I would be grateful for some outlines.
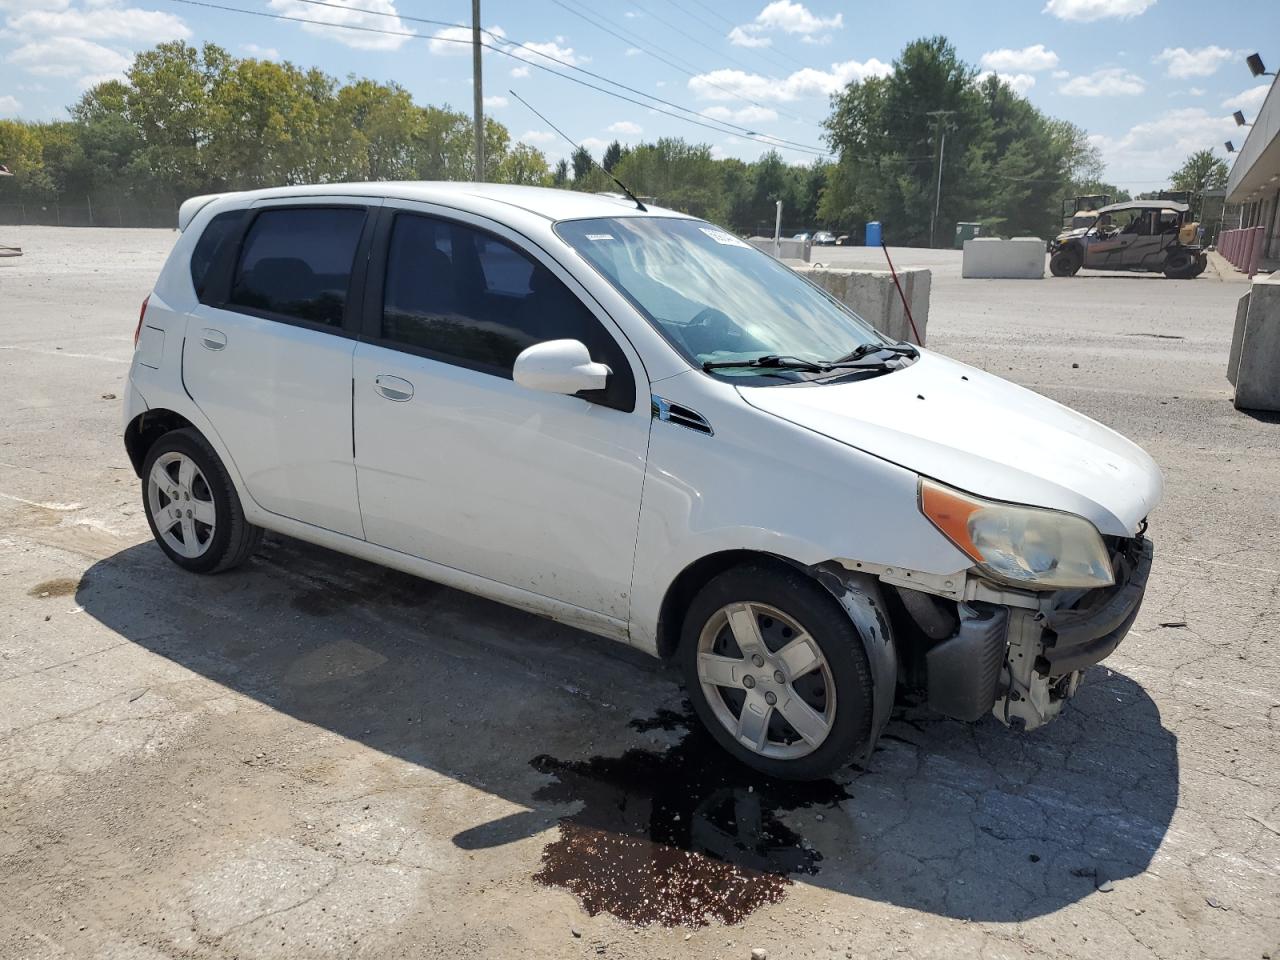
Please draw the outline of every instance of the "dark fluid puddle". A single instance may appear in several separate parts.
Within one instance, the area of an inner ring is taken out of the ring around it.
[[[558,780],[536,791],[536,800],[561,803],[581,801],[582,810],[560,820],[559,836],[543,851],[543,867],[534,880],[571,891],[590,915],[606,912],[630,924],[701,927],[714,921],[735,924],[763,905],[782,900],[794,874],[817,874],[822,855],[779,819],[779,813],[817,805],[831,807],[850,796],[844,787],[831,781],[793,783],[771,780],[735,762],[704,732],[691,713],[660,712],[656,717],[631,723],[636,730],[687,728],[682,741],[662,752],[632,748],[619,757],[596,757],[583,761],[562,761],[542,754],[531,765]]]

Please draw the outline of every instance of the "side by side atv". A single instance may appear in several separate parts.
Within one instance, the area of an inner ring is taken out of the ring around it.
[[[1137,200],[1114,204],[1099,209],[1093,224],[1085,229],[1066,230],[1050,243],[1050,272],[1057,277],[1074,276],[1081,268],[1145,272],[1161,272],[1170,279],[1192,279],[1207,268],[1207,257],[1198,240],[1198,223],[1190,220],[1188,204],[1167,200]]]

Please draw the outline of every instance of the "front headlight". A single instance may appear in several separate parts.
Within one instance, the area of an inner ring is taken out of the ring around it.
[[[1039,589],[1094,588],[1115,583],[1109,554],[1097,529],[1083,517],[1053,510],[988,501],[922,478],[919,487],[919,508],[934,525],[981,568],[998,580]]]

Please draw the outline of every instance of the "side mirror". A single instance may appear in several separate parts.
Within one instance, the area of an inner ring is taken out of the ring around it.
[[[571,395],[582,391],[604,389],[611,371],[608,366],[592,361],[587,347],[579,340],[563,339],[542,342],[528,347],[517,356],[513,368],[513,381],[528,389]]]

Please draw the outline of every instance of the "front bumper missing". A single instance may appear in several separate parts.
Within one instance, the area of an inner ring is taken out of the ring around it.
[[[1140,537],[1120,542],[1112,555],[1117,582],[1109,588],[1042,595],[1036,604],[1016,605],[974,601],[957,604],[960,616],[957,632],[931,647],[925,656],[929,705],[941,713],[970,722],[990,711],[1005,724],[1031,730],[1055,717],[1078,688],[1083,670],[1110,655],[1130,629],[1140,609],[1152,563],[1152,543]]]

